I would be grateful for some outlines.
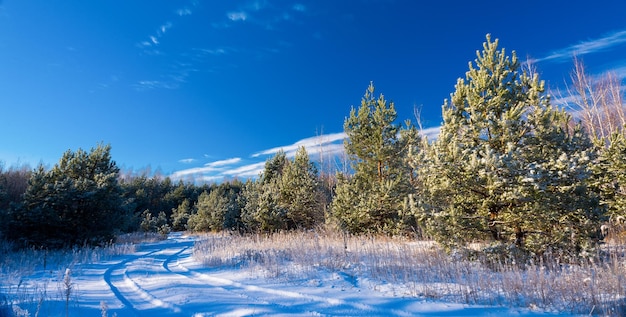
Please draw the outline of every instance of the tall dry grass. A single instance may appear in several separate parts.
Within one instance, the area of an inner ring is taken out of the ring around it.
[[[290,280],[309,280],[330,273],[338,274],[351,284],[394,292],[398,295],[447,300],[462,303],[510,306],[576,313],[619,316],[626,315],[625,306],[626,268],[624,264],[623,250],[614,249],[603,258],[574,265],[560,263],[556,260],[529,264],[523,267],[514,263],[497,263],[474,260],[458,254],[448,254],[431,242],[384,237],[347,236],[331,232],[293,232],[268,235],[206,235],[194,246],[194,257],[208,266],[233,266],[260,272],[268,277]]]
[[[66,314],[73,295],[72,275],[77,264],[86,264],[109,260],[115,256],[136,252],[136,244],[143,242],[152,242],[164,238],[160,235],[142,234],[130,234],[118,236],[117,243],[111,243],[103,247],[86,247],[58,250],[48,250],[35,248],[19,249],[9,242],[0,240],[0,316],[40,316],[41,310],[46,302],[61,299],[66,302]],[[50,286],[53,281],[61,281],[58,286],[60,293],[50,293]],[[36,307],[35,311],[27,311],[21,307]]]

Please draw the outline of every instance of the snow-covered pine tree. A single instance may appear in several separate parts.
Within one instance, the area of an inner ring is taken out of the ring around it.
[[[388,103],[382,94],[377,99],[374,95],[374,84],[370,83],[358,109],[352,108],[349,116],[344,123],[344,129],[348,137],[345,142],[345,148],[350,160],[354,175],[339,175],[336,194],[332,203],[332,212],[343,230],[354,233],[363,232],[383,232],[394,233],[403,229],[400,213],[404,201],[413,190],[411,183],[411,171],[405,161],[409,148],[419,143],[416,130],[407,120],[407,127],[401,129],[395,122],[397,115],[393,102]]]
[[[522,70],[514,51],[509,58],[503,50],[498,50],[498,40],[493,41],[489,35],[473,65],[470,61],[466,78],[458,80],[455,91],[443,106],[443,123],[439,137],[428,148],[418,165],[424,169],[419,172],[425,194],[418,201],[421,219],[432,236],[448,247],[462,246],[476,240],[492,240],[503,246],[515,246],[539,256],[547,251],[566,251],[570,254],[576,254],[591,241],[597,231],[601,214],[596,196],[587,188],[591,173],[590,164],[595,155],[588,137],[579,126],[571,128],[569,114],[552,106],[537,75]]]

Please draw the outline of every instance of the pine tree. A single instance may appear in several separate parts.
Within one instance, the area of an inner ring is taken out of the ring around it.
[[[252,232],[256,232],[260,229],[260,225],[256,218],[257,211],[259,208],[259,203],[261,188],[262,188],[261,183],[257,180],[248,179],[243,188],[242,194],[240,198],[239,204],[242,206],[241,217],[242,224],[246,231]]]
[[[323,221],[323,207],[321,203],[321,189],[318,185],[316,168],[310,160],[305,148],[301,147],[297,150],[295,160],[289,160],[284,152],[280,151],[266,162],[264,171],[258,180],[246,183],[242,195],[242,202],[238,203],[242,206],[241,222],[249,231],[264,231],[269,232],[281,230],[288,230],[302,228],[312,228]]]
[[[273,231],[287,229],[285,221],[286,209],[279,205],[280,193],[280,187],[283,171],[288,162],[285,152],[280,150],[271,158],[266,161],[264,171],[256,181],[249,182],[244,189],[245,202],[242,214],[242,220],[246,228],[251,231]]]
[[[125,215],[121,198],[121,189],[118,183],[119,169],[111,159],[109,146],[98,145],[89,152],[80,149],[75,152],[69,151],[65,152],[59,162],[48,172],[41,166],[33,172],[26,191],[22,208],[13,213],[12,229],[15,234],[14,238],[29,244],[47,247],[57,247],[88,243],[97,244],[108,241],[113,238],[119,224]]]
[[[192,213],[192,208],[189,199],[184,199],[182,203],[176,208],[172,210],[171,220],[172,226],[172,230],[177,231],[182,231],[187,229],[187,223],[189,218]]]
[[[188,229],[192,231],[210,231],[212,228],[211,212],[214,205],[213,201],[215,198],[210,198],[210,192],[205,191],[200,194],[195,208],[196,212],[189,217],[187,224]]]
[[[204,192],[199,196],[196,208],[196,212],[189,217],[188,224],[188,229],[196,231],[211,231],[234,230],[239,230],[241,226],[241,207],[239,204],[239,197],[241,190],[241,183],[223,183],[219,185],[214,185],[208,193]]]
[[[419,138],[416,130],[407,120],[404,130],[395,124],[397,114],[393,103],[388,103],[382,94],[376,99],[374,95],[374,87],[371,82],[358,109],[352,108],[349,117],[345,120],[344,129],[348,137],[345,143],[346,152],[349,156],[354,175],[339,175],[335,198],[332,204],[332,213],[344,230],[352,232],[397,232],[403,229],[401,211],[403,202],[413,191],[411,184],[412,173],[405,161],[410,147],[419,145]]]
[[[601,194],[601,203],[606,209],[612,224],[619,225],[623,225],[626,218],[626,136],[623,130],[614,133],[605,139],[597,139],[600,150],[599,158],[594,165],[594,184]]]
[[[443,124],[438,139],[425,149],[421,158],[416,155],[424,192],[417,202],[421,211],[420,217],[431,235],[449,247],[462,246],[477,239],[496,241],[503,245],[513,245],[539,256],[547,251],[564,250],[573,256],[593,238],[601,214],[596,197],[588,187],[591,174],[589,163],[596,157],[589,138],[579,126],[571,128],[569,115],[564,111],[553,107],[537,75],[522,71],[514,51],[510,58],[503,50],[498,50],[498,39],[492,42],[489,34],[481,52],[477,52],[475,64],[470,63],[466,78],[458,80],[455,91],[443,106]]]
[[[323,222],[324,218],[323,209],[321,205],[321,191],[317,179],[318,174],[317,169],[314,164],[310,161],[307,151],[304,147],[300,147],[296,152],[294,160],[290,162],[284,167],[280,185],[280,190],[279,203],[286,212],[287,227],[292,228],[304,228],[309,229]]]

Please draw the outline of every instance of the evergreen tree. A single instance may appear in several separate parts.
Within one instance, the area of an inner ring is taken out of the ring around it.
[[[242,208],[241,221],[246,228],[251,231],[267,231],[288,230],[300,228],[311,228],[323,221],[323,207],[321,203],[321,190],[317,182],[317,172],[315,167],[309,159],[304,147],[298,149],[294,160],[289,160],[284,152],[280,151],[266,162],[264,171],[258,180],[246,183],[242,195]]]
[[[259,209],[259,203],[261,187],[262,187],[260,182],[256,180],[248,179],[245,184],[240,199],[239,203],[242,208],[241,215],[241,219],[243,226],[246,231],[255,232],[259,230],[260,226],[259,222],[256,219],[257,210]]]
[[[309,229],[324,221],[323,207],[321,204],[322,194],[317,179],[317,170],[314,164],[310,160],[307,152],[304,147],[300,147],[297,151],[293,162],[288,162],[284,168],[281,179],[280,190],[279,203],[286,212],[287,226],[290,228],[305,228]]]
[[[358,109],[352,108],[349,117],[345,120],[344,129],[348,137],[345,143],[346,152],[349,156],[354,175],[340,175],[332,208],[333,215],[339,222],[343,229],[352,232],[397,232],[404,229],[401,212],[403,202],[413,191],[411,184],[412,172],[406,162],[409,148],[419,145],[419,138],[416,130],[408,120],[404,129],[395,124],[397,114],[393,103],[388,103],[382,94],[376,99],[374,95],[374,86],[370,83]]]
[[[216,198],[211,198],[209,192],[205,191],[206,192],[201,193],[198,199],[195,209],[197,213],[191,214],[187,223],[187,228],[192,231],[211,231],[211,215],[213,207],[215,204],[214,199]]]
[[[241,208],[238,201],[238,196],[242,186],[238,183],[233,184],[229,183],[223,183],[213,187],[210,192],[201,194],[198,200],[197,208],[197,212],[189,217],[188,228],[195,231],[211,231],[234,230],[238,230],[241,225]]]
[[[157,228],[157,218],[152,215],[152,214],[149,210],[145,210],[141,215],[142,220],[140,226],[140,230],[143,232],[156,232]]]
[[[118,224],[125,215],[122,208],[121,189],[117,181],[119,169],[111,159],[109,146],[99,145],[88,153],[80,149],[75,152],[69,151],[65,152],[59,162],[48,172],[41,166],[32,173],[24,198],[23,206],[12,214],[12,238],[28,244],[46,247],[57,247],[88,243],[93,245],[108,241],[113,238]]]
[[[626,136],[624,130],[615,132],[606,139],[597,139],[600,150],[599,158],[594,165],[594,186],[598,188],[601,195],[601,203],[607,209],[607,214],[610,218],[613,224],[623,225],[626,218]]]
[[[23,195],[25,193],[31,173],[31,170],[25,166],[19,167],[12,167],[4,171],[0,162],[0,239],[3,237],[9,225],[9,218],[12,210],[21,204]]]
[[[588,135],[578,126],[570,128],[570,118],[567,113],[552,106],[537,75],[522,71],[514,51],[509,58],[488,35],[482,52],[478,52],[474,65],[470,63],[466,78],[457,80],[456,90],[443,106],[443,123],[438,140],[426,148],[422,160],[414,165],[421,166],[420,179],[423,183],[424,195],[418,199],[422,220],[432,236],[449,247],[460,246],[478,239],[491,239],[503,245],[514,244],[520,249],[540,255],[547,251],[567,251],[573,256],[594,237],[601,214],[596,197],[588,187],[591,174],[590,165],[595,156]]]
[[[172,212],[171,220],[172,226],[172,230],[178,231],[182,231],[187,229],[187,223],[189,218],[192,213],[192,208],[189,199],[184,199],[182,203],[176,208]]]
[[[242,220],[247,229],[251,231],[274,231],[283,229],[287,229],[286,222],[286,210],[279,205],[280,189],[279,189],[283,171],[288,162],[285,152],[281,150],[271,158],[266,161],[264,170],[259,179],[250,183],[246,184],[244,192],[245,202],[242,214]]]

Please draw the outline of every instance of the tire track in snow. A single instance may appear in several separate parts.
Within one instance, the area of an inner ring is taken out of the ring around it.
[[[191,248],[191,246],[189,246],[170,256],[163,262],[163,268],[167,271],[195,282],[200,282],[201,279],[195,278],[186,273],[190,272],[190,270],[180,264],[180,257],[183,253]],[[234,294],[235,296],[244,298],[262,305],[269,306],[277,307],[278,308],[292,310],[289,306],[276,303],[272,303],[268,301],[253,297],[246,293],[240,291],[236,291],[232,289],[228,289],[224,287],[212,284],[207,284],[212,288],[217,289],[229,293]],[[169,267],[170,263],[174,261],[176,259],[176,267],[183,269],[183,273],[174,271]],[[317,313],[314,311],[306,311],[306,313]]]
[[[173,261],[174,259],[178,260],[179,256],[183,253],[191,248],[191,246],[187,246],[185,247],[179,251],[167,257],[167,259],[163,262],[162,267],[167,271],[173,273],[169,267],[169,263]]]
[[[103,276],[106,283],[119,301],[126,307],[133,311],[135,316],[139,316],[139,312],[135,307],[122,293],[117,286],[114,285],[112,279],[112,275],[114,271],[121,270],[124,272],[118,275],[125,275],[126,271],[125,267],[127,263],[129,263],[139,258],[143,257],[148,256],[157,252],[157,250],[141,255],[129,258],[116,264],[112,266],[106,270]]]
[[[127,259],[116,264],[107,269],[104,274],[104,279],[107,284],[116,297],[123,305],[127,307],[133,312],[135,316],[140,316],[140,310],[136,308],[141,304],[149,303],[153,307],[158,307],[167,309],[175,313],[181,312],[181,309],[175,305],[163,301],[153,295],[148,291],[141,287],[129,274],[127,269],[130,264],[137,261],[145,259],[155,260],[152,256],[168,250],[168,245],[163,245],[163,249],[159,249]],[[114,275],[120,278],[126,288],[130,289],[130,291],[121,291],[119,286],[116,286],[113,280],[113,273],[117,271],[121,271]],[[144,301],[143,303],[134,303],[129,299],[129,295],[124,295],[124,293],[130,293],[136,295]],[[175,254],[180,254],[190,247],[187,246]]]
[[[191,258],[191,251],[194,240],[173,238],[164,243],[160,243],[150,246],[149,252],[137,255],[115,264],[106,270],[104,277],[106,283],[117,298],[127,309],[123,315],[143,316],[145,307],[150,307],[151,313],[153,308],[166,309],[168,316],[172,314],[177,315],[186,311],[186,304],[176,305],[161,299],[149,290],[150,286],[142,287],[142,276],[136,274],[149,273],[157,273],[149,278],[166,279],[179,283],[181,278],[191,282],[182,289],[190,289],[191,285],[195,285],[195,293],[203,289],[218,298],[223,295],[221,304],[231,301],[227,298],[236,298],[248,300],[246,306],[253,305],[265,312],[260,314],[271,313],[310,315],[316,315],[320,316],[341,314],[348,315],[373,315],[414,316],[416,315],[399,309],[380,308],[369,304],[356,302],[344,299],[321,296],[298,291],[279,289],[247,284],[201,271],[197,268],[192,268],[185,266],[195,261]],[[195,316],[208,316],[214,313],[195,313]]]

